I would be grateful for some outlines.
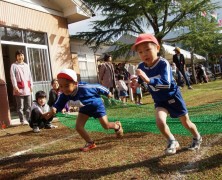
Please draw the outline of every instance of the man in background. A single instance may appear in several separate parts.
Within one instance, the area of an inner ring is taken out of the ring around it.
[[[184,55],[180,53],[180,48],[178,47],[177,46],[174,50],[176,54],[174,55],[173,56],[173,61],[176,65],[176,66],[183,76],[185,81],[186,81],[186,85],[188,86],[188,89],[192,89],[192,88],[188,79],[185,73],[185,60]],[[181,75],[178,75],[178,82],[182,82],[182,78]],[[179,84],[178,84],[179,86],[181,85]]]

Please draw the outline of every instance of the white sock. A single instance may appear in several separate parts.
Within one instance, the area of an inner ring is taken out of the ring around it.
[[[175,141],[176,140],[173,134],[171,134],[168,140],[170,142],[171,141]]]

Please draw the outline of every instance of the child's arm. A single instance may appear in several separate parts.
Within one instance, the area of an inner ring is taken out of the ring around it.
[[[53,115],[51,112],[47,112],[42,114],[43,118],[47,120],[51,118]]]
[[[140,76],[141,79],[148,84],[150,83],[150,78],[145,74],[146,73],[141,70],[142,69],[137,69],[136,72],[137,75]]]
[[[46,113],[42,114],[45,119],[47,120],[52,117],[56,114],[57,110],[55,107],[53,107],[50,109],[52,110]]]

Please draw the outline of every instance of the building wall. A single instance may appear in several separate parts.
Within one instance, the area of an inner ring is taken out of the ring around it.
[[[73,67],[73,63],[71,59],[68,28],[67,20],[64,18],[52,15],[38,11],[13,4],[5,2],[0,1],[0,25],[11,27],[24,29],[33,31],[46,32],[48,38],[49,52],[51,61],[52,71],[53,77],[55,77],[59,70],[65,67]]]

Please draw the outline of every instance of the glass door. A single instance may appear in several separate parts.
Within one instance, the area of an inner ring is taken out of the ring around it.
[[[48,51],[47,47],[45,46],[37,46],[39,45],[31,47],[32,46],[27,46],[27,56],[28,64],[29,64],[33,80],[33,99],[35,94],[35,93],[40,90],[46,91],[47,96],[51,88],[51,82],[52,78],[51,73],[51,68],[49,60]]]

